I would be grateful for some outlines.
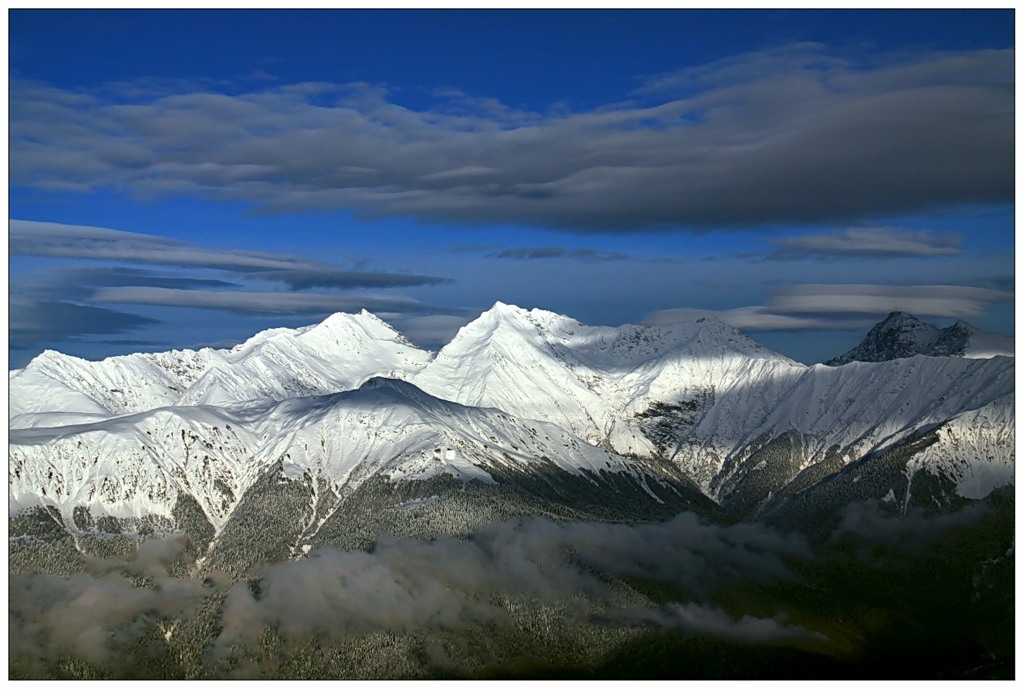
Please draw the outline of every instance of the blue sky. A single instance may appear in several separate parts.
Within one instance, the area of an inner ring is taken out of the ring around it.
[[[263,328],[312,324],[334,310],[370,309],[423,345],[435,349],[494,300],[563,312],[589,324],[668,323],[708,310],[783,353],[808,363],[832,357],[856,343],[871,324],[898,308],[943,326],[960,317],[991,331],[1013,335],[1014,44],[1012,11],[391,11],[121,11],[14,10],[10,11],[10,365],[17,368],[46,347],[93,359],[128,352],[236,343]]]

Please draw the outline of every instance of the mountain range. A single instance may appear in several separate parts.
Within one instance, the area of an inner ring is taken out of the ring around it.
[[[556,677],[633,678],[894,677],[1004,676],[1013,669],[1014,359],[1003,355],[980,358],[987,335],[968,326],[948,328],[963,346],[940,348],[932,327],[898,313],[874,328],[854,353],[880,360],[808,366],[771,351],[713,316],[669,326],[590,327],[562,314],[496,303],[436,353],[419,349],[373,313],[338,313],[308,328],[265,330],[230,350],[184,350],[87,361],[48,350],[9,377],[9,543],[12,678],[451,678]]]
[[[43,512],[75,541],[108,531],[187,530],[201,555],[227,561],[222,551],[270,504],[294,515],[262,536],[275,557],[291,556],[321,544],[371,541],[382,533],[458,532],[504,514],[552,513],[585,518],[639,519],[691,509],[713,517],[794,523],[828,514],[857,499],[881,499],[898,512],[913,507],[950,508],[1014,481],[1014,363],[1012,357],[904,356],[964,333],[961,355],[979,339],[978,331],[960,324],[939,333],[904,314],[890,314],[852,353],[883,361],[807,366],[775,353],[711,316],[672,326],[588,327],[567,316],[498,303],[466,326],[437,354],[420,349],[371,313],[335,314],[313,327],[268,330],[231,349],[137,354],[91,362],[48,351],[10,375],[10,511],[18,524],[35,524]],[[466,495],[477,495],[485,507],[465,508]]]

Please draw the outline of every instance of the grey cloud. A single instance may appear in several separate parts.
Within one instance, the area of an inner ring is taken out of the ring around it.
[[[687,227],[696,228],[851,220],[973,203],[1013,203],[1014,78],[1012,50],[884,55],[858,61],[811,43],[744,55],[665,76],[636,100],[582,113],[524,113],[494,103],[461,99],[457,113],[447,106],[418,112],[394,105],[380,89],[319,84],[276,88],[230,96],[196,91],[138,99],[130,103],[18,81],[11,88],[11,183],[42,188],[86,189],[111,188],[141,194],[189,193],[253,203],[271,211],[342,207],[375,216],[400,215],[447,222],[537,224],[578,232]]]
[[[122,347],[131,347],[138,348],[134,351],[142,351],[142,348],[149,350],[165,351],[174,347],[176,343],[170,342],[163,340],[153,340],[131,339],[120,338],[114,339],[90,340],[95,344],[108,345]],[[233,341],[232,346],[238,343]],[[229,347],[220,347],[223,348],[231,348]]]
[[[452,573],[439,561],[430,563],[443,566],[440,572],[430,568],[418,572],[393,561],[387,555],[321,549],[307,559],[268,567],[260,578],[258,600],[245,582],[236,585],[225,601],[223,611],[224,630],[218,643],[221,647],[240,638],[253,638],[267,625],[274,625],[287,640],[313,635],[335,637],[381,630],[411,630],[418,627],[464,628],[472,624],[496,619],[500,614],[492,606],[471,600],[464,588],[453,588],[445,581]],[[420,544],[408,543],[408,552],[416,561]],[[453,545],[445,541],[435,552],[448,551]]]
[[[350,312],[365,309],[375,312],[421,313],[442,310],[411,299],[364,296],[344,296],[310,293],[183,290],[158,287],[129,287],[104,288],[97,290],[91,298],[94,302],[136,304],[222,310],[243,314],[299,315],[332,313],[338,311]]]
[[[702,316],[712,315],[735,328],[746,331],[812,330],[823,329],[847,329],[854,330],[871,326],[875,321],[860,319],[856,320],[831,318],[797,316],[773,312],[770,306],[750,306],[718,311],[682,308],[662,310],[650,313],[643,322],[652,325],[670,325],[678,323],[688,323]]]
[[[869,558],[877,554],[873,549],[876,545],[890,547],[904,554],[909,554],[939,539],[949,531],[969,526],[992,512],[990,506],[983,502],[972,503],[956,511],[936,514],[913,509],[905,514],[894,515],[885,510],[878,501],[865,501],[850,504],[844,508],[839,522],[829,536],[829,543],[852,546],[860,556]]]
[[[643,321],[649,325],[666,325],[689,322],[704,315],[712,315],[741,330],[753,331],[814,330],[819,329],[860,330],[871,326],[881,317],[893,311],[903,311],[920,316],[966,318],[982,314],[988,305],[1014,298],[1013,293],[977,287],[954,285],[874,285],[852,284],[800,284],[779,289],[766,305],[749,306],[717,311],[686,308],[669,309],[652,312]]]
[[[90,295],[96,287],[135,286],[161,287],[177,289],[225,288],[238,287],[236,283],[215,279],[188,277],[173,275],[165,275],[146,270],[122,267],[63,267],[42,271],[39,277],[43,278],[42,282],[25,284],[19,287],[20,292],[36,295],[44,294],[56,297],[71,298],[84,298]]]
[[[769,306],[773,311],[788,314],[884,314],[894,311],[903,311],[917,315],[960,318],[980,315],[987,305],[1013,298],[1011,293],[977,287],[953,285],[872,285],[850,284],[804,284],[787,287],[774,296]]]
[[[535,247],[533,248],[508,248],[489,254],[488,258],[507,259],[524,259],[528,260],[547,259],[581,260],[587,262],[599,262],[629,259],[626,254],[619,252],[607,252],[584,248],[572,249],[560,247]]]
[[[209,250],[172,239],[151,235],[105,228],[11,219],[9,223],[10,251],[12,255],[24,255],[116,261],[126,261],[153,264],[243,271],[299,268],[308,269],[316,266],[297,257],[283,256],[253,252],[225,250]]]
[[[334,269],[292,269],[283,271],[256,271],[248,274],[248,276],[270,281],[278,281],[289,285],[292,289],[299,290],[319,287],[324,288],[368,288],[407,287],[431,285],[450,284],[455,281],[446,278],[409,274],[368,272],[364,271],[346,271]]]
[[[168,238],[105,228],[19,220],[9,220],[9,245],[11,255],[23,255],[115,261],[197,268],[205,268],[235,272],[247,277],[282,282],[295,289],[318,287],[352,288],[357,287],[401,287],[444,284],[451,281],[445,278],[417,275],[344,270],[293,256],[234,250],[211,250]],[[150,279],[133,283],[127,280],[110,284],[144,286],[163,286]],[[126,276],[131,274],[126,268],[119,275]],[[112,272],[106,280],[115,280]]]
[[[40,343],[53,343],[65,341],[83,335],[104,335],[124,333],[160,322],[154,319],[95,306],[51,299],[41,299],[12,294],[9,301],[9,344],[12,349],[30,349],[38,347]]]
[[[1015,288],[1015,275],[1009,274],[994,275],[986,276],[975,281],[977,285],[1002,291],[1013,292]]]
[[[768,258],[780,259],[800,257],[808,255],[861,256],[871,257],[894,256],[941,256],[958,254],[961,237],[955,234],[939,234],[926,230],[909,230],[894,228],[849,228],[837,233],[807,235],[773,240],[779,249]]]

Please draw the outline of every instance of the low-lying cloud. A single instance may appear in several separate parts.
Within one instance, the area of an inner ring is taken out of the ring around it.
[[[622,619],[647,623],[665,629],[677,629],[696,634],[708,635],[747,643],[770,644],[792,641],[813,641],[824,642],[829,639],[820,632],[810,631],[799,625],[789,624],[783,614],[765,618],[747,615],[736,618],[720,609],[698,604],[685,604],[669,603],[659,610],[643,609],[619,613]]]
[[[9,639],[11,657],[23,663],[53,663],[70,654],[101,667],[122,666],[128,653],[156,624],[192,613],[210,591],[200,580],[169,576],[168,567],[181,556],[185,545],[179,538],[145,542],[131,561],[93,560],[88,564],[92,574],[78,574],[69,578],[52,575],[14,575],[10,576]],[[150,578],[150,587],[140,587],[130,576]]]
[[[170,576],[171,567],[184,561],[185,541],[177,537],[144,541],[131,560],[85,558],[87,572],[68,577],[22,573],[11,577],[11,655],[22,669],[47,666],[71,654],[99,667],[121,668],[139,653],[153,658],[167,652],[159,638],[170,640],[182,619],[193,615],[211,594],[223,599],[207,662],[220,663],[272,627],[286,643],[341,638],[377,632],[456,631],[513,624],[501,601],[511,596],[540,603],[573,602],[562,611],[578,622],[646,625],[754,643],[775,643],[824,639],[820,634],[786,623],[782,617],[733,616],[708,601],[714,590],[738,581],[789,581],[797,579],[786,562],[807,560],[812,552],[802,537],[751,524],[725,526],[704,524],[694,515],[686,512],[667,522],[653,524],[555,523],[542,518],[490,524],[465,539],[441,536],[429,541],[405,538],[382,539],[368,552],[319,548],[306,558],[261,566],[252,577],[229,584],[216,573],[201,579]],[[649,607],[623,606],[609,577],[662,582],[676,590],[676,602]]]
[[[953,513],[892,515],[871,501],[847,506],[830,534],[818,541],[756,523],[710,525],[688,512],[666,522],[634,525],[586,522],[558,523],[541,518],[492,523],[461,539],[442,535],[429,541],[407,538],[384,538],[365,551],[344,551],[328,547],[316,549],[305,558],[262,565],[234,584],[212,572],[199,579],[170,577],[171,566],[190,565],[181,538],[145,541],[130,561],[86,558],[86,573],[68,577],[13,574],[10,589],[10,655],[22,672],[35,667],[40,673],[71,656],[114,672],[124,672],[126,663],[190,652],[211,674],[260,672],[260,656],[250,652],[265,643],[269,629],[291,650],[324,645],[383,632],[412,635],[424,642],[429,662],[457,670],[443,644],[486,629],[489,637],[518,628],[522,615],[544,610],[557,634],[579,634],[582,625],[644,627],[762,646],[818,647],[828,654],[847,643],[815,629],[816,605],[790,601],[795,620],[772,603],[779,591],[800,591],[802,585],[840,587],[830,593],[843,599],[856,635],[859,598],[845,598],[844,585],[827,574],[849,565],[865,573],[922,557],[929,563],[948,534],[962,538],[993,511],[985,505],[972,505]],[[200,637],[179,639],[200,609],[217,614]],[[756,611],[741,607],[754,590],[769,593],[756,599]],[[639,594],[653,583],[658,593],[654,598]],[[624,596],[624,581],[634,587]],[[880,622],[872,606],[873,625]]]
[[[609,603],[615,594],[605,575],[671,584],[686,601],[704,601],[718,587],[740,580],[782,581],[795,579],[785,560],[810,558],[810,549],[801,537],[750,524],[723,526],[702,524],[696,516],[687,512],[666,523],[633,526],[597,523],[555,523],[538,517],[522,523],[495,523],[462,540],[441,536],[429,542],[407,539],[384,539],[369,552],[345,552],[323,547],[304,560],[270,565],[260,571],[257,589],[246,583],[235,584],[224,604],[223,633],[218,643],[223,650],[238,641],[255,638],[264,626],[274,626],[287,639],[357,634],[373,630],[409,631],[418,628],[464,629],[481,623],[508,624],[507,612],[494,601],[498,594],[526,595],[549,602],[585,595],[594,603]],[[736,639],[785,639],[811,637],[810,633],[767,620],[744,617],[735,619],[708,604],[696,607],[679,606],[623,612],[628,620]],[[586,604],[577,609],[581,621],[594,614]]]

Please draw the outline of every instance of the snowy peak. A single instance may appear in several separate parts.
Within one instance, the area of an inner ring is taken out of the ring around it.
[[[537,309],[529,311],[500,302],[463,328],[412,381],[429,394],[465,405],[495,407],[520,417],[553,422],[590,442],[619,452],[649,456],[657,452],[642,427],[648,409],[676,408],[680,403],[699,406],[695,399],[711,399],[714,388],[726,389],[757,376],[782,381],[806,368],[763,347],[715,318],[701,318],[689,323],[661,326],[652,325],[588,326],[566,316]]]
[[[897,311],[889,314],[887,318],[875,325],[858,345],[846,353],[824,363],[830,366],[836,366],[855,361],[878,362],[918,355],[937,356],[957,356],[971,358],[987,358],[998,355],[1013,356],[1013,338],[984,332],[961,320],[943,330],[923,322],[911,315]]]
[[[382,377],[372,377],[367,380],[356,390],[342,394],[356,399],[374,397],[391,401],[395,403],[419,406],[434,405],[445,405],[450,407],[461,406],[449,401],[441,400],[425,392],[412,383],[394,378]]]
[[[891,312],[888,317],[873,327],[859,345],[849,352],[828,362],[827,365],[838,365],[852,361],[862,361],[877,362],[923,354],[929,350],[939,336],[939,329],[903,312]]]
[[[294,330],[267,331],[261,339],[253,338],[244,349],[232,352],[232,357],[213,367],[180,398],[179,405],[221,404],[254,399],[282,400],[291,397],[329,394],[357,388],[366,379],[379,375],[406,377],[423,368],[431,358],[431,354],[414,346],[391,326],[365,310],[358,314],[336,313],[318,324]]]
[[[540,309],[529,310],[499,302],[463,327],[452,341],[439,352],[439,359],[485,350],[495,340],[507,348],[536,347],[571,356],[588,366],[620,368],[624,359],[634,363],[670,356],[702,357],[727,353],[775,359],[792,363],[789,359],[766,348],[714,316],[702,316],[688,323],[661,325],[587,326],[570,317]]]
[[[968,358],[989,358],[995,356],[1014,356],[1014,338],[983,331],[964,321],[959,320],[951,326],[942,330],[934,345],[930,354],[934,356],[962,356]]]
[[[407,339],[391,326],[367,310],[363,309],[357,314],[351,314],[342,312],[334,313],[318,324],[301,330],[300,337],[308,341],[314,341],[344,343],[347,338],[353,337],[394,342],[412,346]]]
[[[100,361],[88,361],[50,351],[40,354],[25,368],[10,375],[10,420],[12,427],[36,424],[35,415],[48,412],[115,415],[135,413],[166,406],[224,405],[253,399],[282,400],[291,397],[329,394],[355,388],[370,376],[408,377],[425,366],[432,354],[413,345],[395,329],[365,309],[358,314],[336,313],[317,324],[295,329],[279,328],[262,331],[230,350],[201,349],[113,357]]]
[[[311,347],[326,347],[333,348],[359,345],[363,340],[378,340],[397,343],[416,349],[401,333],[375,315],[364,309],[358,314],[339,312],[332,314],[319,323],[297,328],[275,328],[261,331],[226,353],[236,360],[247,356],[263,344],[273,341],[300,341]]]
[[[581,326],[576,320],[553,312],[537,309],[528,310],[515,305],[510,305],[499,301],[462,329],[459,332],[450,344],[469,338],[479,338],[481,334],[492,335],[497,331],[524,332],[556,332],[562,329]]]

